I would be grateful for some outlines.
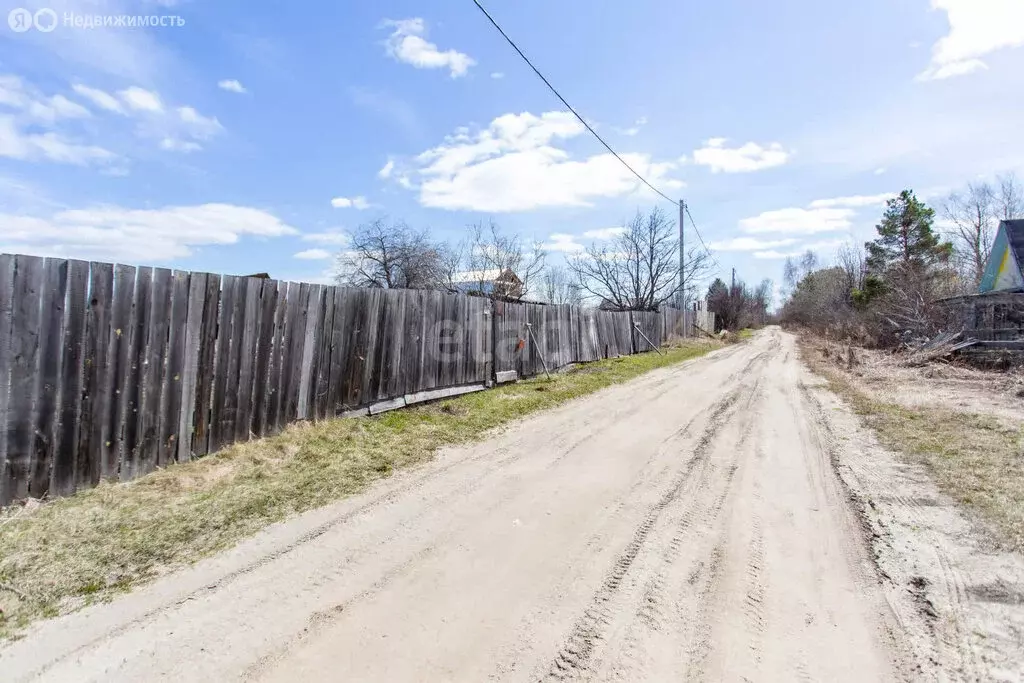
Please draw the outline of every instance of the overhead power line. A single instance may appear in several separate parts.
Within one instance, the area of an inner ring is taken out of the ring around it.
[[[473,0],[474,3],[490,22],[533,71],[556,96],[564,105],[608,151],[618,159],[630,172],[655,193],[675,205],[677,202],[655,187],[619,155],[566,100],[531,61],[508,35],[478,0]]]
[[[627,162],[610,146],[561,94],[551,83],[501,27],[479,0],[472,0],[477,7],[506,41],[541,80],[562,103],[609,152],[626,168],[644,184],[660,197],[676,206],[677,201],[658,189]],[[715,264],[720,267],[719,263],[705,242],[693,218],[690,214],[688,205],[685,205],[685,211],[701,244],[711,257]],[[680,227],[685,230],[685,225]]]
[[[689,218],[695,232],[699,240],[704,247],[705,250],[712,256],[712,260],[720,267],[720,264],[714,256],[710,249],[705,242],[699,230],[695,221],[690,213],[688,204],[684,204],[685,213]]]

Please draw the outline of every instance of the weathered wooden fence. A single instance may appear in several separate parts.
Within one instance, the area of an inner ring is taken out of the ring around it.
[[[428,291],[356,289],[71,260],[0,254],[0,504],[28,497],[64,495],[108,478],[130,479],[163,466],[200,457],[235,442],[275,434],[290,422],[353,413],[375,413],[430,399],[485,388],[499,371],[529,377],[570,364],[651,350],[641,332],[656,346],[672,336],[687,336],[696,313],[668,310],[657,313],[608,312],[569,306],[492,302],[482,298]]]

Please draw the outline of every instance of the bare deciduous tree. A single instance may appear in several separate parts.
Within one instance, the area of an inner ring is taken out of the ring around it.
[[[800,258],[800,268],[803,275],[806,275],[819,267],[819,256],[812,250],[808,248]]]
[[[428,289],[443,288],[446,283],[447,248],[444,244],[432,242],[426,230],[415,231],[403,222],[390,223],[381,218],[361,226],[354,232],[350,246],[338,256],[335,280],[340,284],[348,286],[393,289]]]
[[[789,296],[794,292],[799,282],[818,267],[819,261],[818,255],[812,250],[808,249],[797,260],[792,256],[787,257],[784,264],[783,281],[786,295]]]
[[[715,313],[716,330],[725,330],[737,331],[746,327],[763,325],[768,318],[768,309],[771,303],[773,284],[770,279],[764,279],[756,288],[751,289],[741,280],[728,284],[717,278],[710,286],[707,294],[708,310]]]
[[[526,248],[519,236],[505,234],[495,222],[491,221],[486,225],[480,222],[471,226],[469,242],[465,249],[464,264],[467,272],[478,286],[478,292],[501,298],[522,299],[528,295],[544,269],[546,254],[538,241]]]
[[[988,183],[970,183],[965,192],[954,192],[948,197],[943,206],[943,215],[953,226],[949,232],[953,242],[955,262],[965,281],[976,287],[981,280],[991,247],[998,219],[997,194]],[[1012,195],[1008,198],[1012,203]]]
[[[997,215],[1000,220],[1024,219],[1024,190],[1014,173],[1008,173],[998,177],[999,189],[996,199],[996,205]]]
[[[713,270],[714,264],[710,252],[702,244],[687,248],[683,271],[685,281],[680,291],[683,308],[689,308],[693,302],[699,298],[706,280]]]
[[[591,244],[585,252],[570,259],[569,268],[583,291],[599,300],[606,307],[619,310],[656,310],[661,306],[674,300],[679,292],[679,245],[675,224],[658,208],[645,215],[639,212],[625,227],[624,232],[609,242]],[[684,264],[687,291],[691,297],[712,266],[710,254],[703,250],[691,249]]]
[[[867,274],[866,255],[863,247],[855,243],[847,243],[840,246],[836,254],[836,263],[844,272],[846,276],[846,291],[860,290],[864,288],[864,281]]]
[[[541,278],[541,295],[546,302],[552,304],[565,304],[580,305],[582,301],[582,293],[579,286],[564,267],[557,266],[546,268]]]

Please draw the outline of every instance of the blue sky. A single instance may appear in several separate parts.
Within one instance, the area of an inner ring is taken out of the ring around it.
[[[323,281],[349,229],[383,214],[431,230],[440,238],[458,240],[471,222],[494,218],[503,228],[547,243],[554,263],[658,201],[603,152],[467,0],[435,2],[313,2],[296,4],[195,0],[19,2],[0,9],[52,7],[59,19],[53,32],[0,30],[0,250],[233,273],[268,272],[276,278]],[[827,257],[845,240],[869,238],[887,194],[909,186],[933,201],[970,180],[1024,168],[1024,0],[866,0],[826,4],[815,0],[596,3],[579,0],[489,0],[488,9],[552,81],[616,149],[668,195],[684,197],[725,273],[733,266],[747,281],[781,277],[782,258],[811,246]],[[87,28],[63,21],[70,16],[180,16],[184,25]]]

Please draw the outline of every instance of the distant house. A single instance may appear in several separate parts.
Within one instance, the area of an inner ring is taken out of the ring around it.
[[[455,279],[456,289],[461,292],[475,295],[517,300],[523,297],[523,282],[511,269],[507,268],[503,270],[491,269],[477,272],[469,271],[456,274]]]
[[[1024,273],[1021,268],[1024,264],[1024,220],[1005,220],[1000,223],[986,267],[978,290],[982,293],[1002,291],[1018,291],[1024,289]]]

